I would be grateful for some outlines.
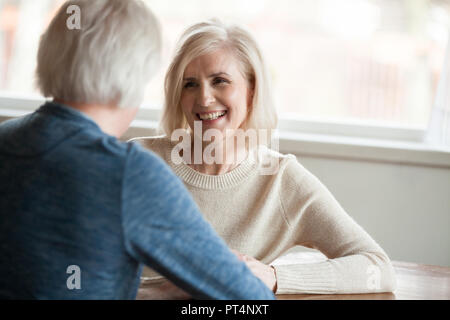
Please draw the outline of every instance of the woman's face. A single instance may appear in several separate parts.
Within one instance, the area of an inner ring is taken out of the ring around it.
[[[249,86],[249,82],[244,77],[240,69],[240,66],[234,55],[225,49],[221,49],[211,53],[200,56],[190,62],[184,72],[180,104],[183,112],[191,129],[194,129],[194,121],[202,121],[202,126],[203,132],[208,129],[212,128],[220,130],[224,137],[231,132],[226,131],[240,128],[247,118],[247,112],[252,103],[253,91]]]

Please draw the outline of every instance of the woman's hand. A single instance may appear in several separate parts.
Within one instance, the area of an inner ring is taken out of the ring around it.
[[[142,300],[153,299],[160,300],[164,300],[168,299],[173,300],[180,300],[191,299],[191,296],[183,290],[174,285],[174,284],[166,279],[156,284],[144,285],[139,288],[137,300]],[[260,279],[267,286],[274,292],[276,291],[277,285],[275,270],[272,266],[269,266],[250,256],[241,253],[235,250],[231,250],[240,260],[244,262],[254,275]]]
[[[272,266],[267,265],[252,257],[241,253],[238,251],[232,249],[232,252],[237,255],[238,258],[245,263],[246,263],[247,267],[251,270],[253,274],[266,284],[275,294],[277,286],[277,281],[276,277],[275,270]]]

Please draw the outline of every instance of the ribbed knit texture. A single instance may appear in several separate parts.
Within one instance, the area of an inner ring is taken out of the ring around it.
[[[275,160],[279,165],[276,173],[264,176],[260,159],[253,153],[234,169],[226,174],[216,176],[199,173],[184,163],[174,164],[171,159],[171,152],[174,145],[165,137],[149,137],[134,139],[145,147],[150,149],[162,157],[183,181],[206,218],[230,247],[243,253],[269,264],[292,247],[298,245],[316,249],[322,252],[328,259],[317,263],[300,263],[285,265],[275,265],[277,280],[277,294],[312,293],[360,293],[393,291],[396,285],[395,276],[390,260],[382,249],[344,210],[323,184],[297,161],[294,155],[286,155],[261,147],[263,163]],[[145,276],[156,276],[148,269],[143,271]]]
[[[184,164],[176,165],[171,161],[170,164],[173,170],[185,183],[199,188],[208,189],[223,189],[232,187],[242,182],[250,175],[256,173],[256,162],[254,157],[249,157],[231,172],[219,176],[203,174],[196,171],[190,167]],[[164,158],[169,160],[170,156]]]

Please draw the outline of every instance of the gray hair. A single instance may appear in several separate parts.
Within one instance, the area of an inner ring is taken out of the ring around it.
[[[45,33],[41,36],[37,59],[37,85],[45,97],[52,97],[66,101],[86,103],[94,103],[124,107],[138,107],[142,102],[146,86],[159,64],[161,45],[161,38],[159,22],[146,5],[141,0],[72,0],[64,3],[51,22]],[[80,9],[80,29],[69,29],[67,23],[70,16],[66,9],[74,5]]]
[[[170,136],[173,131],[180,128],[187,128],[188,124],[181,109],[180,102],[183,75],[186,67],[192,60],[201,55],[220,49],[225,48],[229,50],[230,54],[234,54],[241,65],[241,71],[243,75],[254,89],[254,94],[251,108],[246,120],[246,129],[265,129],[270,130],[276,128],[278,119],[272,96],[269,75],[261,51],[251,34],[242,27],[235,25],[226,25],[217,19],[196,24],[190,27],[184,32],[179,41],[174,58],[166,74],[165,81],[165,104],[160,126],[166,135]]]

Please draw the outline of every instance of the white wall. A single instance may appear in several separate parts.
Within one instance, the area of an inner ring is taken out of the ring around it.
[[[298,156],[298,160],[324,183],[344,208],[383,248],[392,260],[397,260],[445,266],[450,266],[450,169],[360,161],[344,160],[318,157]]]

